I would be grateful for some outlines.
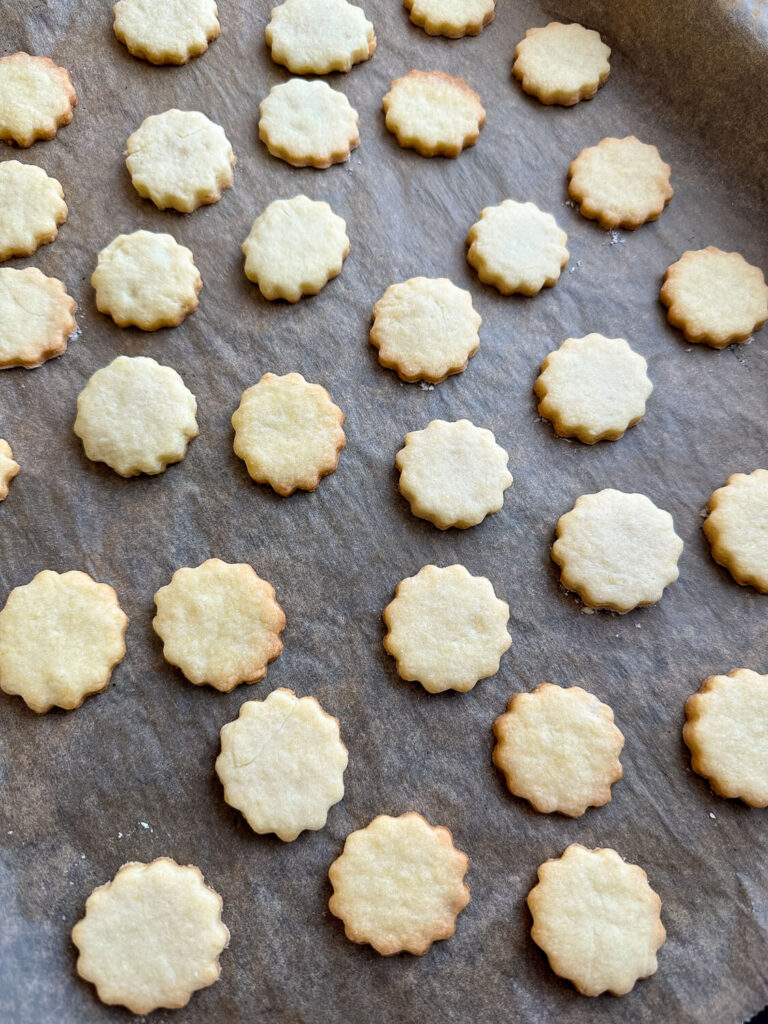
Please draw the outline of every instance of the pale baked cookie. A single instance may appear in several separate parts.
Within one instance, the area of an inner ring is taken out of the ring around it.
[[[634,230],[649,221],[656,220],[675,193],[670,184],[670,166],[662,161],[658,149],[654,146],[643,143],[632,135],[622,139],[606,137],[598,145],[583,149],[570,165],[569,196],[579,204],[582,215],[595,220],[605,229],[624,228]]]
[[[58,234],[58,226],[66,221],[68,212],[60,182],[48,176],[42,168],[14,160],[7,160],[0,164],[0,261],[15,256],[28,256],[35,252],[39,246],[52,242]]]
[[[183,111],[174,108],[145,119],[137,130],[130,135],[126,144],[126,164],[134,187],[141,196],[150,199],[160,209],[172,208],[181,212],[191,212],[200,206],[217,202],[233,182],[233,169],[236,159],[223,128],[198,111]]]
[[[120,327],[135,326],[147,331],[176,326],[198,307],[202,280],[189,249],[179,244],[171,235],[140,230],[129,234],[119,235],[100,252],[90,281],[96,292],[96,304],[100,312],[108,314]]]
[[[348,72],[354,64],[370,59],[376,49],[376,41],[373,26],[366,18],[361,8],[343,0],[287,0],[271,10],[270,23],[266,26],[265,37],[273,60],[296,74],[327,74],[334,71]]]
[[[379,815],[365,828],[352,833],[347,837],[342,855],[330,865],[329,876],[334,891],[329,903],[330,912],[343,921],[347,938],[356,943],[368,943],[379,953],[386,956],[405,951],[417,955],[425,954],[434,941],[449,938],[455,931],[457,914],[470,902],[469,888],[463,880],[469,866],[468,857],[454,846],[451,833],[447,828],[430,825],[420,814],[409,812],[398,817]]]
[[[385,95],[382,103],[387,129],[394,134],[402,147],[414,149],[422,156],[430,157],[437,156],[456,157],[466,148],[475,144],[485,120],[485,111],[478,96],[462,78],[450,76],[441,71],[425,71],[412,70],[406,75],[391,82],[390,91]]]
[[[733,669],[726,675],[711,676],[705,680],[699,691],[688,699],[685,706],[686,719],[682,738],[691,751],[693,770],[708,779],[713,790],[722,797],[740,799],[750,806],[762,808],[768,806],[768,677],[747,669]]]
[[[528,29],[522,42],[517,44],[512,72],[521,82],[524,91],[537,97],[542,103],[572,106],[582,100],[591,99],[608,78],[610,71],[609,58],[611,49],[601,41],[599,33],[575,23],[567,24],[552,22],[546,26]]]
[[[196,400],[176,371],[149,358],[120,356],[94,373],[78,396],[74,432],[82,441],[86,456],[91,460],[105,463],[122,476],[128,477],[144,473],[151,475],[162,473],[169,464],[183,460],[188,442],[199,434],[196,418]]]
[[[570,817],[580,817],[590,807],[600,807],[611,801],[611,785],[620,779],[623,773],[619,755],[624,745],[624,736],[615,725],[612,709],[579,686],[564,688],[544,682],[530,693],[518,693],[510,699],[506,712],[496,719],[493,726],[496,743],[493,753],[493,762],[504,774],[510,792],[529,801],[536,810],[543,813],[559,812]]]
[[[432,420],[425,429],[406,433],[404,447],[396,454],[396,466],[400,471],[399,490],[409,503],[413,515],[431,522],[441,530],[456,527],[463,529],[479,524],[487,515],[499,511],[503,505],[504,493],[514,480],[507,468],[508,458],[506,451],[497,444],[492,431],[477,427],[467,420],[452,421]]]
[[[559,228],[553,216],[542,211],[533,202],[520,203],[505,199],[500,205],[483,209],[478,220],[470,229],[467,239],[467,260],[477,272],[480,281],[495,287],[503,294],[521,293],[529,296],[537,294],[544,286],[554,286],[568,261],[567,234]]]
[[[478,35],[486,25],[493,20],[496,0],[404,0],[405,7],[410,11],[410,20],[430,35],[438,35],[450,38],[458,38],[468,35]]]
[[[72,940],[79,951],[77,970],[80,976],[95,985],[100,1000],[109,1005],[123,1005],[136,1014],[147,1014],[157,1008],[180,1008],[186,1005],[194,992],[213,984],[220,976],[219,956],[229,942],[230,935],[221,918],[223,904],[220,896],[205,884],[200,868],[181,865],[164,856],[148,864],[132,862],[123,865],[111,881],[95,889],[86,901],[85,915],[72,929]]]
[[[37,139],[52,139],[60,127],[69,124],[73,117],[73,110],[77,103],[77,97],[69,72],[46,57],[32,56],[24,52],[17,52],[10,56],[0,58],[0,139],[27,148]]]
[[[625,613],[639,606],[652,604],[661,599],[664,588],[679,578],[677,564],[684,543],[675,532],[672,516],[659,508],[645,495],[605,489],[599,492],[580,496],[571,511],[560,517],[557,526],[557,538],[551,552],[553,560],[561,567],[561,584],[568,589],[577,592],[586,606]]]
[[[709,499],[709,513],[702,526],[711,546],[712,556],[716,562],[725,567],[739,584],[752,586],[764,593],[768,593],[768,495],[768,470],[758,469],[749,474],[737,473],[730,476],[724,486],[716,490]]]
[[[234,449],[236,455],[245,461],[249,475],[258,483],[268,483],[279,495],[288,496],[298,489],[311,491],[316,489],[321,478],[335,470],[346,439],[343,429],[345,414],[333,403],[329,394],[322,386],[307,382],[298,372],[281,376],[266,372],[258,383],[245,391],[231,421],[235,432]]]
[[[643,417],[653,386],[647,375],[647,362],[622,339],[612,339],[593,333],[581,338],[569,338],[543,361],[534,389],[540,400],[538,408],[539,415],[551,421],[558,435],[576,438],[589,445],[601,440],[616,440]]]
[[[68,294],[63,283],[57,279],[46,277],[38,269],[30,267],[22,270],[6,268],[0,270],[0,369],[15,366],[22,366],[31,369],[64,352],[69,338],[77,330],[73,314],[77,304]]]
[[[274,200],[254,222],[242,248],[245,258],[245,273],[268,300],[283,299],[296,303],[302,296],[317,294],[328,281],[339,274],[350,247],[345,221],[334,213],[328,204],[300,195],[288,200]]]
[[[247,564],[230,564],[214,557],[195,568],[185,567],[176,571],[169,583],[153,595],[157,611],[152,627],[163,642],[164,657],[171,664],[180,668],[187,679],[195,685],[209,684],[219,691],[229,692],[242,682],[253,683],[265,677],[268,663],[283,651],[280,635],[285,625],[285,615],[276,600],[274,588],[264,580]]]
[[[114,31],[117,39],[125,45],[131,54],[157,65],[169,64],[180,65],[205,52],[210,42],[220,35],[217,6],[214,0],[119,0],[114,6]]]
[[[666,932],[661,920],[661,900],[649,884],[646,873],[639,866],[627,863],[612,849],[588,849],[579,844],[571,844],[559,858],[547,860],[538,869],[538,883],[528,894],[527,903],[533,918],[532,939],[545,953],[554,973],[572,982],[581,994],[594,997],[606,991],[617,996],[627,994],[638,980],[652,975],[657,969],[657,952],[666,939]]]
[[[308,81],[296,78],[274,86],[260,105],[259,137],[266,145],[270,153],[296,167],[311,166],[317,168],[324,168],[348,160],[351,150],[359,144],[359,118],[344,94],[319,81]]]
[[[86,696],[105,690],[113,669],[121,661],[126,651],[124,636],[129,620],[120,607],[115,591],[106,584],[96,582],[84,572],[70,571],[62,574],[44,569],[28,583],[12,590],[0,615],[0,689],[9,694],[20,696],[33,711],[43,714],[55,706],[69,710],[79,707]]]
[[[0,502],[8,496],[10,483],[20,471],[20,465],[14,460],[11,447],[6,440],[0,438]]]
[[[216,771],[223,786],[225,801],[243,814],[251,828],[258,834],[274,833],[284,842],[294,841],[303,830],[319,830],[325,826],[329,809],[344,796],[343,776],[348,762],[348,752],[340,737],[338,719],[326,713],[314,697],[297,698],[291,689],[279,688],[262,701],[252,700],[242,704],[237,720],[225,724],[221,731],[221,752],[216,761]]]
[[[473,577],[461,564],[442,568],[427,564],[414,576],[403,580],[398,584],[393,601],[384,609],[383,618],[387,631],[383,642],[386,651],[396,659],[398,675],[408,681],[418,681],[429,693],[440,693],[450,689],[462,692],[470,691],[479,680],[493,675],[498,671],[501,657],[512,643],[507,629],[509,605],[497,597],[489,580],[484,577]]]
[[[687,251],[667,269],[660,293],[660,301],[668,307],[667,318],[670,323],[683,331],[686,341],[705,344],[719,349],[735,342],[744,342],[768,320],[768,290],[762,270],[750,264],[738,253],[728,253],[710,246],[702,250]]]

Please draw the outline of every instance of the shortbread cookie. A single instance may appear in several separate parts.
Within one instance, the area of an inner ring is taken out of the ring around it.
[[[131,54],[157,65],[169,64],[180,65],[205,52],[210,42],[220,35],[217,6],[214,0],[119,0],[114,6],[114,31],[117,39],[125,45]]]
[[[768,677],[747,669],[733,669],[726,675],[711,676],[705,680],[699,691],[688,699],[685,706],[686,720],[683,730],[683,738],[692,753],[692,769],[709,780],[712,789],[722,797],[740,799],[750,806],[762,808],[768,806]]]
[[[144,473],[151,475],[162,473],[169,464],[181,461],[186,453],[188,442],[199,434],[196,418],[196,400],[176,371],[149,358],[120,356],[94,373],[78,397],[74,432],[82,441],[86,456],[91,460],[105,463],[122,476],[128,477]]]
[[[705,344],[718,349],[736,342],[744,342],[768,320],[768,290],[762,270],[747,263],[739,253],[727,253],[710,246],[702,250],[686,251],[679,260],[667,269],[660,295],[661,302],[668,307],[667,318],[670,323],[683,331],[686,341]]]
[[[639,866],[627,863],[613,849],[588,849],[579,844],[570,844],[561,857],[544,862],[538,869],[538,884],[528,893],[527,902],[533,919],[532,938],[545,953],[554,973],[572,982],[581,994],[594,997],[606,991],[617,996],[627,994],[639,979],[652,975],[657,969],[657,952],[666,939],[666,932],[661,920],[661,900],[649,884],[646,873]]]
[[[35,252],[39,246],[52,242],[58,235],[58,226],[67,220],[68,210],[63,197],[63,190],[59,181],[48,176],[41,167],[9,159],[0,164],[0,261],[15,256],[28,256]]]
[[[661,598],[664,588],[679,578],[677,564],[684,543],[675,532],[672,515],[658,508],[646,495],[625,493],[612,488],[578,497],[572,510],[560,517],[557,526],[557,538],[551,552],[553,560],[561,567],[561,584],[568,589],[577,592],[586,606],[625,613],[639,606],[653,604]]]
[[[20,471],[20,466],[14,459],[11,447],[6,440],[0,438],[0,502],[8,496],[10,483]]]
[[[121,661],[126,651],[124,636],[129,620],[120,607],[115,591],[106,584],[96,582],[84,572],[70,571],[62,574],[44,569],[28,583],[12,590],[0,615],[0,689],[9,694],[20,696],[33,711],[43,714],[55,706],[69,710],[79,707],[86,696],[105,690],[113,669]]]
[[[590,445],[601,440],[616,440],[643,417],[653,386],[647,375],[647,361],[634,351],[624,339],[612,339],[593,333],[581,338],[569,338],[543,361],[534,389],[540,400],[538,408],[539,415],[551,421],[558,435],[576,438]]]
[[[237,719],[221,729],[221,752],[216,761],[216,771],[222,783],[226,802],[243,814],[251,828],[259,834],[274,833],[283,841],[294,841],[303,830],[319,830],[325,826],[329,809],[344,796],[343,776],[348,762],[348,752],[340,737],[338,719],[326,713],[314,697],[297,698],[291,689],[278,688],[263,701],[251,700],[242,705]]]
[[[730,476],[724,486],[716,490],[709,499],[709,514],[702,525],[711,546],[712,556],[716,562],[725,567],[739,584],[752,586],[764,593],[768,593],[768,477],[768,470],[758,469],[749,474],[737,473]]]
[[[450,689],[462,692],[470,691],[479,680],[493,675],[498,671],[501,657],[512,642],[507,629],[509,605],[497,597],[489,580],[484,577],[473,577],[461,564],[442,568],[427,564],[415,576],[403,580],[398,584],[393,601],[384,609],[383,618],[387,631],[383,642],[386,651],[396,659],[398,675],[408,681],[418,681],[429,693],[440,693]]]
[[[610,71],[610,48],[601,41],[599,33],[575,23],[567,24],[552,22],[546,26],[528,29],[522,42],[517,44],[512,72],[521,82],[524,91],[537,97],[542,103],[572,106],[582,100],[591,99],[608,78]]]
[[[351,150],[359,144],[359,117],[343,93],[332,89],[324,82],[293,79],[273,87],[260,106],[259,137],[266,145],[270,153],[296,167],[312,166],[318,169],[348,160]]]
[[[266,372],[258,383],[245,391],[231,421],[235,432],[234,449],[236,455],[245,461],[249,475],[258,483],[268,483],[279,495],[288,496],[298,489],[311,491],[316,489],[322,477],[333,472],[337,468],[340,452],[347,442],[342,426],[346,416],[332,401],[328,392],[320,385],[307,382],[300,373],[291,373],[281,376]]]
[[[36,268],[29,267],[22,270],[6,268],[0,270],[0,369],[15,366],[23,366],[30,369],[39,366],[47,360],[62,354],[66,349],[68,340],[77,328],[74,316],[76,303],[68,294],[63,283],[57,279],[47,277]]]
[[[296,303],[302,296],[317,294],[328,281],[339,274],[350,247],[345,221],[334,213],[328,204],[300,195],[288,200],[274,200],[254,222],[242,248],[245,258],[245,273],[268,300],[283,299]]]
[[[118,326],[135,326],[147,331],[176,326],[198,307],[202,280],[189,249],[177,243],[171,235],[140,230],[131,234],[118,236],[99,253],[97,265],[90,280],[96,292],[96,304],[100,312],[110,315]]]
[[[410,11],[410,20],[430,35],[438,35],[450,38],[458,38],[468,35],[478,35],[486,25],[493,20],[496,0],[404,0],[405,7]]]
[[[233,182],[233,169],[236,159],[223,128],[198,111],[183,111],[174,108],[145,119],[137,130],[130,135],[126,144],[126,163],[134,187],[141,196],[150,199],[160,209],[172,208],[181,212],[192,212],[200,206],[217,202]]]
[[[581,215],[598,221],[603,228],[610,229],[618,228],[635,229],[647,222],[656,220],[675,193],[670,184],[670,166],[662,161],[658,150],[655,146],[642,143],[634,135],[621,139],[607,137],[597,145],[583,149],[570,165],[569,172],[570,177],[569,196],[579,204]]]
[[[564,688],[544,682],[530,693],[518,693],[510,699],[506,712],[495,720],[493,730],[497,741],[493,753],[493,762],[504,774],[510,792],[529,801],[536,810],[543,813],[559,812],[570,817],[580,817],[590,807],[600,807],[611,801],[611,785],[620,779],[623,773],[619,755],[624,745],[624,736],[615,725],[612,709],[579,686]]]
[[[503,505],[504,493],[514,480],[507,469],[508,455],[496,442],[492,431],[474,426],[468,419],[451,422],[433,419],[425,429],[406,433],[404,447],[396,454],[396,466],[400,471],[399,490],[409,503],[413,514],[429,521],[443,531],[454,526],[463,529],[479,524],[487,515],[499,511]]]
[[[483,208],[478,221],[469,230],[467,260],[477,272],[480,281],[495,287],[503,294],[519,293],[530,296],[538,293],[543,287],[555,284],[568,261],[567,234],[559,228],[553,216],[542,211],[532,202],[520,203],[506,199],[499,206]]]
[[[109,1005],[123,1005],[136,1014],[147,1014],[157,1008],[179,1008],[186,1005],[194,992],[213,984],[220,976],[219,956],[229,942],[230,935],[221,918],[223,904],[220,896],[205,884],[200,868],[180,865],[164,856],[148,864],[132,862],[123,865],[111,881],[95,889],[86,901],[85,915],[72,929],[72,939],[79,952],[77,970],[80,976],[95,985],[100,1000]]]
[[[353,65],[370,58],[377,47],[373,26],[366,18],[362,8],[342,0],[287,0],[271,10],[270,23],[266,26],[265,37],[273,60],[296,74],[327,74],[334,71],[348,72]]]
[[[0,140],[14,142],[22,147],[29,147],[36,139],[52,139],[60,127],[69,124],[73,117],[73,110],[77,103],[77,97],[69,72],[46,57],[32,56],[24,52],[17,52],[10,56],[0,58]]]
[[[185,567],[177,570],[169,582],[153,595],[157,611],[152,627],[163,642],[164,657],[170,664],[179,667],[189,681],[196,685],[208,684],[223,692],[229,692],[242,682],[253,683],[265,677],[268,663],[283,651],[280,635],[285,625],[285,615],[276,600],[274,588],[264,580],[247,564],[230,564],[214,557],[195,568]]]
[[[455,931],[457,914],[470,902],[469,888],[463,880],[469,866],[468,857],[454,846],[451,833],[447,828],[430,825],[420,814],[409,812],[398,817],[378,815],[368,826],[348,835],[342,855],[330,866],[329,877],[334,891],[329,903],[329,910],[343,921],[347,938],[356,943],[368,943],[379,953],[386,956],[405,951],[417,955],[425,954],[434,941],[449,938]]]
[[[414,149],[424,157],[438,156],[456,157],[466,148],[475,144],[485,120],[485,111],[478,96],[462,78],[450,76],[441,71],[423,71],[413,70],[403,77],[393,80],[382,104],[387,129],[394,134],[402,147]]]

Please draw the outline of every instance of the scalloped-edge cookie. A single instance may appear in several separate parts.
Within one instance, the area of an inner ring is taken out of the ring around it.
[[[78,950],[77,971],[83,979],[95,985],[99,999],[107,1005],[123,1005],[136,1014],[147,1014],[158,1008],[178,1009],[186,1005],[194,992],[213,984],[220,976],[219,956],[229,943],[230,934],[222,919],[223,902],[218,893],[206,885],[200,869],[195,866],[180,866],[170,858],[162,857],[149,863],[129,862],[123,865],[111,881],[96,888],[86,900],[84,917],[73,927],[71,938]]]
[[[679,578],[678,561],[683,549],[683,541],[675,532],[672,516],[667,511],[660,509],[645,495],[606,489],[599,492],[580,496],[571,511],[560,517],[557,526],[557,539],[551,549],[552,558],[561,569],[561,582],[564,587],[577,593],[586,606],[625,613],[637,607],[655,603],[661,599],[664,589]]]
[[[343,93],[333,89],[325,82],[296,78],[274,86],[260,105],[259,136],[271,154],[296,167],[309,166],[322,169],[347,160],[351,152],[360,142],[358,114]]]
[[[48,360],[60,355],[66,350],[69,339],[76,330],[74,315],[76,303],[68,294],[64,285],[59,279],[47,277],[34,267],[22,269],[0,268],[0,369],[21,366],[30,369],[38,367]]]
[[[709,499],[708,508],[709,513],[703,524],[703,530],[710,543],[712,556],[715,561],[726,568],[739,585],[754,587],[762,593],[768,593],[768,532],[765,527],[768,522],[768,470],[757,469],[749,474],[737,473],[731,475],[724,486],[716,490]]]
[[[59,128],[71,122],[77,97],[69,72],[46,57],[34,56],[21,51],[0,59],[0,139],[27,148],[39,139],[52,139]]]
[[[190,682],[196,685],[207,684],[222,692],[229,692],[241,683],[255,683],[265,676],[268,664],[282,652],[281,633],[285,626],[285,614],[276,600],[274,588],[245,563],[232,564],[213,557],[195,568],[185,567],[177,570],[169,583],[158,590],[153,597],[157,610],[152,625],[162,642],[165,660],[179,668]]]
[[[493,726],[496,743],[493,752],[493,763],[504,773],[510,793],[527,800],[540,813],[558,812],[570,817],[581,817],[589,807],[600,807],[611,801],[611,787],[624,774],[618,757],[624,745],[624,736],[615,725],[613,710],[592,694],[577,686],[565,688],[549,683],[543,683],[531,692],[512,695],[505,712],[496,719]]]
[[[0,438],[0,501],[3,501],[8,495],[11,481],[17,476],[20,470],[20,464],[14,460],[11,447],[5,439]]]
[[[658,218],[673,196],[674,191],[670,183],[670,166],[662,161],[657,147],[642,142],[633,135],[621,139],[609,137],[594,146],[583,149],[570,165],[569,196],[579,204],[581,214],[586,218],[596,220],[605,229],[625,228],[633,230],[648,222]]]
[[[282,4],[272,9],[269,22],[265,30],[265,38],[274,61],[285,66],[294,74],[327,74],[334,71],[348,72],[355,64],[370,59],[376,48],[376,39],[373,26],[366,18],[361,8],[344,0],[286,0]]]
[[[144,59],[155,65],[181,65],[206,51],[210,42],[220,35],[217,6],[214,0],[119,0],[114,6],[114,32],[117,39],[124,44],[133,56]]]
[[[404,0],[404,5],[410,13],[410,21],[430,35],[438,35],[454,39],[470,35],[477,35],[493,20],[496,0]]]
[[[385,957],[404,951],[422,956],[435,941],[449,938],[455,933],[457,915],[469,903],[470,893],[464,879],[469,867],[469,858],[454,846],[451,832],[445,827],[431,825],[417,812],[408,812],[398,817],[380,814],[367,826],[348,835],[341,855],[328,869],[333,892],[329,904],[330,912],[342,920],[347,938],[355,943],[367,943]]]
[[[517,44],[512,72],[521,82],[523,90],[548,105],[555,104],[571,107],[582,100],[591,99],[608,78],[610,71],[610,48],[601,41],[600,34],[577,23],[567,24],[552,22],[545,26],[528,29],[523,40]]]
[[[113,668],[123,659],[126,650],[124,636],[129,620],[120,607],[115,591],[110,585],[96,582],[85,572],[71,571],[60,574],[51,570],[42,570],[28,583],[12,590],[0,615],[0,688],[6,693],[20,696],[33,711],[43,714],[55,706],[69,710],[79,707],[86,696],[100,692],[108,685]]]
[[[33,254],[41,245],[51,243],[57,236],[59,226],[67,220],[68,211],[60,181],[48,176],[41,167],[8,159],[0,164],[0,261],[15,256],[27,256]]]
[[[687,251],[667,269],[660,293],[660,301],[668,307],[667,316],[669,323],[683,331],[686,341],[690,343],[702,343],[717,349],[746,340],[768,320],[768,287],[761,269],[748,263],[739,253],[729,253],[708,245],[705,249]]]
[[[652,975],[657,969],[657,953],[667,937],[661,918],[661,899],[649,885],[646,872],[637,865],[626,863],[614,849],[588,849],[574,842],[560,857],[547,860],[538,868],[538,883],[528,894],[527,903],[533,919],[532,939],[544,952],[554,973],[570,981],[583,996],[597,996],[607,991],[616,996],[628,994],[638,980]]]
[[[297,698],[291,689],[278,688],[262,700],[250,700],[242,705],[237,719],[224,725],[221,731],[221,752],[216,761],[216,772],[224,788],[224,800],[243,814],[251,828],[258,834],[274,833],[284,842],[294,841],[304,830],[317,831],[325,826],[330,808],[341,800],[344,794],[343,776],[348,762],[348,751],[341,740],[338,719],[326,713],[313,696]]]
[[[421,155],[427,157],[442,156],[455,158],[466,148],[476,143],[486,116],[478,95],[462,78],[450,76],[441,71],[428,71],[412,70],[405,76],[392,81],[389,92],[384,96],[382,104],[387,129],[395,135],[401,147],[414,149]]]

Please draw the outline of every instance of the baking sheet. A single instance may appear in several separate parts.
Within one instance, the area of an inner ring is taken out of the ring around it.
[[[367,0],[379,43],[374,59],[330,80],[360,112],[362,143],[346,164],[323,171],[294,169],[270,156],[257,139],[258,102],[287,72],[271,62],[262,38],[270,4],[221,0],[222,37],[185,68],[155,68],[132,58],[113,36],[109,3],[17,0],[3,5],[2,50],[48,54],[72,71],[80,100],[73,123],[51,141],[2,156],[40,164],[62,182],[71,213],[56,242],[11,266],[33,265],[64,280],[77,301],[80,333],[64,356],[35,370],[0,374],[0,429],[23,467],[0,511],[0,596],[44,569],[80,568],[113,585],[130,619],[127,656],[106,691],[73,712],[36,716],[14,697],[0,700],[0,1019],[11,1024],[128,1021],[128,1011],[102,1006],[75,973],[69,933],[93,887],[110,879],[122,862],[166,855],[198,865],[223,898],[232,943],[222,957],[222,979],[177,1013],[158,1011],[156,1021],[397,1022],[741,1022],[768,1001],[768,838],[765,813],[716,798],[692,771],[680,734],[685,699],[707,675],[743,666],[766,672],[766,597],[738,586],[710,559],[699,513],[730,473],[765,466],[768,336],[721,352],[689,346],[667,324],[656,296],[664,270],[683,250],[713,244],[765,266],[765,7],[707,0],[672,13],[664,2],[499,3],[496,19],[479,37],[453,41],[425,36],[395,1]],[[531,940],[525,898],[540,862],[574,842],[613,847],[645,868],[663,900],[667,937],[657,974],[622,999],[586,1000],[554,975]],[[470,858],[472,899],[453,937],[424,956],[385,958],[345,940],[341,923],[329,915],[327,869],[348,834],[378,814],[412,809],[449,828]],[[220,727],[248,700],[279,686],[314,695],[339,719],[350,756],[344,801],[331,810],[327,827],[289,844],[256,835],[224,801],[213,769]],[[491,725],[511,694],[544,681],[584,685],[612,706],[627,741],[611,804],[575,820],[536,814],[509,793],[491,763]],[[151,627],[153,593],[179,568],[213,556],[250,563],[274,585],[287,617],[284,651],[261,683],[226,695],[190,685],[165,662]],[[513,643],[498,674],[464,695],[433,696],[399,678],[383,650],[380,614],[399,580],[428,563],[463,563],[510,602]],[[561,587],[548,551],[556,521],[581,493],[607,486],[642,491],[672,513],[685,545],[678,579],[658,605],[623,616],[586,612]],[[127,480],[86,459],[72,429],[77,394],[93,372],[120,353],[151,356],[177,369],[198,398],[200,431],[185,460],[158,477]],[[233,451],[229,420],[243,390],[266,372],[297,371],[324,385],[347,414],[348,447],[318,491],[282,499],[252,482]],[[655,387],[645,419],[618,443],[588,447],[557,438],[537,416],[532,387],[542,357],[564,339],[591,331],[625,337],[648,358]],[[515,478],[502,510],[472,530],[440,532],[412,516],[397,491],[393,461],[405,431],[464,416],[495,431]],[[470,291],[483,320],[480,349],[466,372],[427,390],[380,368],[367,339],[371,307],[389,284],[417,274],[446,275]],[[146,116],[173,106],[201,110],[224,126],[238,157],[234,186],[217,204],[188,215],[159,211],[133,191],[121,156],[126,138]],[[204,280],[199,310],[179,327],[150,334],[119,328],[96,311],[89,282],[97,252],[117,234],[143,227],[168,232],[192,249]],[[298,305],[269,304],[243,275],[240,243],[268,201],[301,193],[327,201],[347,220],[352,249],[340,278]],[[566,167],[583,146],[629,132],[657,145],[673,169],[674,199],[659,221],[634,233],[606,233],[567,202]],[[463,237],[481,209],[508,197],[536,202],[568,230],[571,259],[557,286],[532,299],[503,297],[478,282],[464,259]],[[480,93],[489,117],[476,146],[456,160],[427,160],[400,148],[384,128],[379,104],[391,80],[414,67],[460,74]],[[602,30],[613,47],[611,78],[594,100],[569,109],[543,107],[510,78],[510,56],[527,28],[561,16]]]

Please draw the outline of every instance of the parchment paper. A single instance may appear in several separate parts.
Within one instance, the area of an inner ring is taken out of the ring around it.
[[[0,1019],[9,1024],[122,1021],[128,1012],[103,1006],[76,975],[69,933],[93,887],[110,879],[123,862],[166,855],[198,866],[223,898],[232,943],[222,957],[222,979],[177,1013],[157,1012],[157,1022],[546,1022],[741,1022],[768,999],[768,835],[765,812],[717,798],[692,770],[681,737],[684,701],[707,675],[743,666],[766,672],[767,597],[737,585],[709,556],[700,511],[729,474],[766,465],[768,334],[722,352],[686,345],[656,300],[663,271],[684,249],[715,245],[766,266],[764,4],[568,1],[544,5],[500,0],[495,21],[478,37],[455,41],[426,37],[395,0],[366,0],[379,40],[374,59],[330,80],[360,112],[362,143],[346,164],[323,171],[297,170],[271,157],[257,139],[258,102],[287,72],[271,62],[263,41],[267,0],[221,1],[222,37],[185,68],[155,68],[133,58],[113,37],[109,3],[16,0],[2,4],[1,50],[48,54],[72,71],[80,99],[74,121],[52,141],[2,155],[40,164],[62,182],[71,213],[56,242],[21,262],[63,279],[78,302],[80,333],[64,356],[32,372],[13,370],[0,375],[0,429],[23,467],[0,511],[0,600],[43,568],[80,568],[114,585],[130,620],[127,655],[106,691],[74,711],[37,717],[15,697],[1,700]],[[657,974],[624,998],[585,999],[552,973],[530,937],[525,898],[540,862],[574,842],[610,846],[644,867],[661,898],[668,937]],[[410,810],[448,827],[471,859],[472,900],[452,937],[423,956],[385,958],[347,941],[328,909],[327,869],[349,833],[380,813]],[[314,695],[339,719],[350,754],[345,800],[331,811],[327,828],[289,844],[256,835],[223,800],[213,767],[220,729],[246,701],[279,686]],[[583,685],[612,705],[627,741],[613,802],[576,820],[537,814],[509,794],[491,763],[491,725],[512,693],[545,681]],[[274,585],[288,618],[284,651],[260,684],[225,695],[189,684],[165,662],[151,627],[152,595],[179,568],[212,557],[249,562]],[[399,678],[382,648],[381,612],[399,580],[429,562],[463,565],[489,578],[511,607],[512,645],[497,674],[466,695],[433,696]],[[642,491],[671,512],[685,544],[680,577],[656,606],[626,615],[589,614],[562,588],[548,552],[556,522],[580,494],[607,486]],[[177,369],[198,398],[200,431],[185,460],[158,477],[127,480],[85,458],[72,429],[77,394],[93,372],[120,353],[151,356]],[[297,371],[324,385],[347,414],[348,448],[316,492],[283,499],[252,483],[233,451],[230,418],[242,391],[267,371]],[[557,438],[537,416],[532,387],[542,358],[568,335],[626,336],[648,359],[655,388],[644,420],[617,443],[588,447]],[[472,530],[442,533],[412,516],[397,491],[393,461],[405,431],[464,416],[494,431],[516,477],[502,510]],[[404,384],[380,366],[367,338],[372,305],[389,284],[417,274],[446,275],[470,290],[483,319],[480,349],[466,372],[430,389]],[[146,116],[173,106],[201,110],[224,126],[238,157],[234,186],[217,204],[188,215],[159,211],[133,191],[121,156],[126,138]],[[192,249],[204,280],[200,309],[180,327],[151,334],[117,327],[96,311],[89,281],[98,251],[118,233],[143,228],[170,232]],[[294,305],[266,302],[243,275],[240,243],[268,201],[301,193],[326,200],[347,220],[352,249],[341,275],[319,295]],[[567,203],[566,167],[583,146],[629,132],[657,145],[673,169],[674,199],[659,221],[632,233],[606,233]],[[464,236],[482,208],[511,196],[551,211],[569,234],[570,262],[556,287],[533,298],[504,298],[478,282],[464,259]],[[391,79],[415,67],[462,75],[481,94],[489,117],[477,145],[456,160],[426,160],[400,148],[384,127],[379,105]],[[510,78],[511,53],[526,29],[560,16],[602,30],[613,47],[611,78],[594,100],[569,109],[543,107]]]

